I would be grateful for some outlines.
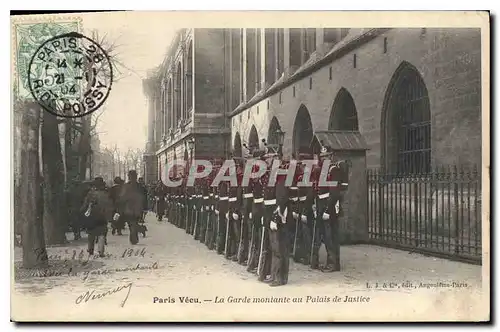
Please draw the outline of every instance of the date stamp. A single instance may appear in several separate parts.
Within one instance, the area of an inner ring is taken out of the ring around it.
[[[28,86],[34,99],[47,111],[57,116],[74,118],[88,115],[101,107],[110,93],[113,79],[113,68],[108,55],[102,47],[91,39],[77,32],[69,32],[49,39],[42,43],[35,52],[29,64],[28,77]]]

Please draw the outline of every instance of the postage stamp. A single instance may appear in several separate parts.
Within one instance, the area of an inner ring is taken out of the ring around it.
[[[487,322],[490,318],[490,108],[490,26],[488,12],[130,12],[86,12],[71,19],[56,15],[13,17],[13,97],[23,102],[15,103],[13,183],[11,317],[13,321],[254,322],[355,322],[452,321]]]
[[[15,85],[16,91],[15,98],[27,100],[34,99],[29,87],[29,66],[34,54],[43,43],[55,36],[71,32],[79,32],[81,29],[81,24],[79,20],[75,19],[71,20],[52,18],[49,20],[41,20],[36,21],[28,18],[26,20],[16,19],[13,23],[13,27],[14,71]]]

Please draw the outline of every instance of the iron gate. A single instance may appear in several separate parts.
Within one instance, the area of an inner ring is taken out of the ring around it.
[[[368,236],[371,243],[416,251],[422,253],[480,264],[481,260],[481,177],[477,167],[461,167],[453,166],[434,169],[430,173],[405,175],[384,173],[379,170],[367,170],[368,194]]]

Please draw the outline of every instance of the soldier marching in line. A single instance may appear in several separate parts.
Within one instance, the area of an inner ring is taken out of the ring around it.
[[[216,188],[212,184],[216,174],[213,170],[207,179],[208,193],[209,198],[207,204],[207,226],[206,230],[205,243],[209,250],[213,250],[215,246],[215,231],[216,227],[215,214],[214,209],[215,211],[215,196]]]
[[[219,194],[218,213],[218,221],[217,236],[216,249],[218,254],[224,254],[225,250],[225,243],[227,226],[226,221],[226,215],[228,212],[229,187],[229,183],[225,181],[221,181],[219,184],[219,188],[218,190]]]
[[[289,232],[288,233],[289,243],[288,247],[290,251],[290,254],[294,254],[298,235],[300,219],[299,221],[299,210],[300,212],[299,203],[299,189],[297,185],[298,181],[298,177],[300,170],[297,165],[295,169],[295,173],[293,175],[293,181],[289,189],[290,210],[289,208],[290,218],[291,222],[289,223],[288,228]],[[297,162],[294,155],[292,157],[292,162],[297,164]]]
[[[253,273],[257,273],[262,235],[262,222],[264,207],[264,195],[263,197],[264,190],[262,180],[262,178],[250,179],[253,198],[251,214],[249,217],[251,225],[250,226],[250,240],[247,271]],[[255,174],[258,170],[258,166],[254,164],[252,171]],[[253,157],[258,157],[261,155],[257,152],[255,152]]]
[[[271,264],[271,245],[269,235],[270,228],[270,223],[273,217],[273,213],[276,208],[276,204],[275,187],[269,186],[271,165],[275,155],[268,155],[264,156],[267,157],[268,165],[266,172],[262,177],[263,192],[264,200],[264,205],[261,229],[261,235],[259,257],[257,270],[258,280],[264,282],[272,281],[270,274]]]
[[[200,231],[199,238],[200,242],[205,243],[206,237],[206,233],[208,225],[208,220],[209,212],[208,214],[209,206],[209,187],[210,183],[208,178],[203,178],[200,183],[201,187],[201,193],[202,197],[201,197],[200,220],[201,220],[200,225]]]
[[[226,215],[226,225],[225,254],[225,258],[234,261],[238,261],[237,254],[240,235],[241,230],[240,227],[240,221],[241,217],[240,208],[242,204],[242,200],[240,186],[242,179],[242,171],[239,164],[239,160],[235,160],[237,181],[238,182],[236,187],[229,185],[228,211]]]
[[[346,160],[336,161],[335,154],[331,153],[330,159],[332,163],[329,169],[329,178],[334,183],[330,187],[330,197],[328,213],[330,215],[325,216],[331,225],[330,227],[332,240],[332,244],[334,255],[330,257],[330,261],[327,261],[327,266],[332,266],[334,271],[340,271],[340,238],[339,219],[342,215],[342,206],[348,187],[348,176],[349,178],[348,163]]]
[[[250,180],[247,185],[243,186],[243,184],[241,185],[242,197],[242,202],[240,208],[241,213],[240,232],[239,242],[238,247],[237,260],[239,264],[244,265],[248,264],[250,241],[252,229],[251,216],[252,209],[253,203],[253,192],[252,183]],[[248,162],[249,160],[245,161]]]
[[[286,175],[278,175],[275,188],[276,206],[270,221],[270,231],[269,235],[272,255],[271,266],[271,281],[270,286],[273,287],[287,284],[289,271],[289,257],[290,251],[289,247],[290,243],[289,222],[293,220],[291,212],[289,190],[286,185]],[[288,164],[282,163],[280,166],[281,169],[287,169]]]
[[[312,243],[312,234],[314,221],[313,208],[315,197],[315,189],[311,186],[300,186],[298,189],[298,208],[299,210],[297,218],[298,222],[297,225],[298,229],[296,231],[296,241],[295,241],[293,258],[295,262],[300,262],[306,265],[310,264],[311,249]],[[305,174],[305,166],[303,163],[299,163],[297,170],[297,183],[303,182],[305,176],[310,176],[310,174]],[[300,158],[309,159],[310,155],[302,154],[301,153]]]
[[[171,223],[176,226],[178,221],[179,213],[179,205],[178,207],[179,199],[179,187],[173,187],[172,190],[173,194],[172,207],[172,221]],[[174,177],[174,181],[178,181],[179,178],[178,177]]]
[[[202,191],[203,189],[201,184],[202,180],[203,179],[197,178],[194,183],[195,188],[194,205],[194,218],[193,231],[192,233],[195,240],[198,240],[200,237],[200,228],[201,218],[202,196]]]
[[[332,189],[319,181],[320,171],[325,161],[332,155],[332,151],[323,146],[320,156],[320,161],[319,165],[313,173],[316,192],[315,206],[313,206],[313,211],[315,215],[312,246],[311,259],[310,263],[312,269],[319,269],[319,249],[322,242],[326,245],[327,259],[326,265],[320,269],[325,272],[331,272],[340,270],[339,248],[334,248],[334,241],[332,237],[332,221],[330,217],[334,214],[332,208],[332,201],[330,195],[332,190],[338,186],[338,175],[333,170],[333,165],[330,165],[327,176],[327,181],[333,181]]]
[[[192,227],[193,221],[193,210],[194,200],[193,202],[194,196],[194,187],[192,186],[187,186],[186,191],[187,200],[186,217],[186,224],[185,231],[187,234],[191,234]]]
[[[181,211],[179,226],[182,230],[186,228],[188,209],[188,190],[187,186],[188,174],[186,173],[187,174],[183,174],[182,180],[183,178],[181,189],[180,205]]]
[[[168,220],[172,225],[176,222],[174,221],[175,215],[175,210],[176,200],[175,196],[176,188],[171,186],[169,188],[169,209]],[[170,178],[171,181],[175,181],[175,179],[172,175]]]

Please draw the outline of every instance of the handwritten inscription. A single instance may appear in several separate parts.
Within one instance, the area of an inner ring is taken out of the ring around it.
[[[158,263],[159,262],[155,262],[151,265],[144,265],[138,264],[134,266],[128,267],[109,269],[100,269],[88,271],[84,271],[83,273],[82,280],[84,281],[88,280],[90,276],[105,275],[111,274],[117,272],[133,271],[138,270],[155,270],[159,268]]]
[[[96,292],[96,290],[89,290],[82,294],[77,297],[75,301],[76,304],[86,303],[89,301],[101,299],[105,297],[108,297],[125,289],[128,290],[124,299],[119,306],[124,307],[128,299],[133,283],[128,283],[128,284],[111,289],[104,292]]]
[[[87,262],[92,259],[96,259],[100,258],[98,254],[92,255],[88,255],[88,253],[82,249],[80,251],[74,250],[70,251],[67,249],[63,252],[58,252],[51,254],[47,254],[47,252],[39,250],[35,252],[37,254],[37,258],[41,259],[45,256],[47,256],[49,260],[78,261],[83,262]],[[140,249],[125,248],[120,255],[110,254],[112,253],[106,253],[104,257],[107,258],[126,258],[133,257],[144,258],[146,257],[147,249],[144,247]]]

